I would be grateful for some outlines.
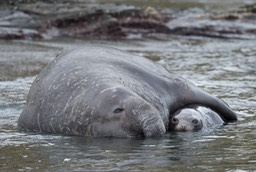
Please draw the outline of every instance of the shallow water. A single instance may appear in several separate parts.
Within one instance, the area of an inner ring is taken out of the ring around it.
[[[0,83],[1,96],[0,101],[0,144],[1,160],[0,167],[1,171],[16,170],[25,171],[39,169],[43,171],[106,171],[130,170],[137,171],[162,171],[166,170],[177,171],[189,170],[194,171],[214,171],[256,170],[256,119],[255,115],[256,91],[256,72],[255,68],[256,62],[256,55],[255,40],[246,41],[192,38],[172,38],[163,41],[155,40],[119,41],[119,42],[97,41],[91,42],[97,44],[106,44],[144,56],[158,59],[167,69],[188,79],[209,92],[225,100],[239,115],[239,119],[237,123],[221,127],[216,130],[206,132],[170,133],[160,139],[139,139],[88,138],[46,135],[39,135],[28,133],[21,133],[16,130],[17,120],[24,104],[30,86],[37,73],[51,60],[62,51],[68,50],[78,46],[83,46],[88,43],[87,41],[71,39],[66,39],[43,42],[10,42],[6,45],[1,45],[1,65],[7,68],[1,68],[2,76]],[[9,62],[10,57],[14,62]],[[9,67],[10,63],[14,67]]]
[[[180,37],[159,35],[158,39],[145,39],[114,41],[90,41],[67,38],[57,39],[49,41],[20,41],[0,42],[0,167],[0,171],[231,171],[256,171],[256,67],[256,40],[214,39],[195,37]],[[17,131],[17,119],[24,106],[29,88],[35,77],[45,65],[60,53],[79,46],[83,46],[90,43],[108,45],[156,60],[169,70],[193,82],[200,87],[226,101],[238,114],[239,119],[237,123],[224,126],[217,129],[203,132],[169,133],[163,138],[157,139],[92,138],[75,137],[52,135],[41,135],[29,133],[21,133]]]

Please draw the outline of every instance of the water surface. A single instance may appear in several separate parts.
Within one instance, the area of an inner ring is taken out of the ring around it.
[[[67,38],[44,41],[0,41],[0,171],[231,171],[256,171],[256,112],[256,40],[218,39],[191,37],[163,36],[159,35],[159,39],[145,38],[129,40],[109,41],[97,41]],[[53,59],[60,53],[87,44],[102,44],[114,47],[156,60],[169,70],[191,81],[200,87],[226,101],[238,115],[239,122],[204,132],[168,133],[164,138],[152,139],[99,138],[89,138],[54,135],[42,135],[31,133],[22,133],[17,130],[17,120],[19,115],[24,107],[29,88],[35,77],[47,63]]]

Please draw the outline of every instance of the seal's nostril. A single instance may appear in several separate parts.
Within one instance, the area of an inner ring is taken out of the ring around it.
[[[176,118],[172,118],[172,123],[175,124],[179,123],[179,120]]]
[[[197,119],[193,119],[195,120],[192,120],[192,123],[195,125],[199,124],[199,121]]]

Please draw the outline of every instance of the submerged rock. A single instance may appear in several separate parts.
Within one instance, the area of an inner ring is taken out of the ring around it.
[[[48,37],[46,36],[45,36],[37,31],[36,30],[28,29],[11,28],[5,27],[0,27],[0,39],[40,39]]]

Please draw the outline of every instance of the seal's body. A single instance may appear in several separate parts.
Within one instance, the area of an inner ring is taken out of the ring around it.
[[[81,49],[71,51],[58,57],[45,68],[37,77],[33,83],[29,92],[26,105],[18,120],[18,126],[21,130],[48,133],[57,133],[74,135],[127,137],[140,136],[150,137],[161,136],[168,132],[170,115],[171,114],[187,105],[194,104],[198,104],[212,108],[226,121],[233,121],[237,119],[236,115],[227,105],[217,98],[201,90],[190,82],[170,73],[160,65],[142,57],[137,56],[111,48],[95,46],[88,46]]]
[[[169,124],[170,128],[169,129],[173,131],[197,131],[201,130],[210,129],[220,126],[224,124],[224,122],[220,116],[215,112],[209,108],[200,106],[193,106],[195,105],[188,107],[181,109],[180,109],[173,114],[170,120]]]

